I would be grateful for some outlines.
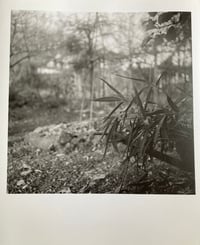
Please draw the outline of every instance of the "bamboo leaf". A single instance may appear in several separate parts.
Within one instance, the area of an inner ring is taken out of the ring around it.
[[[164,140],[168,140],[168,135],[166,125],[164,122],[162,126],[160,129],[161,139]]]
[[[142,136],[143,132],[144,131],[141,131],[138,133],[139,130],[137,131],[138,135],[136,137],[135,136],[131,142],[130,147],[131,148],[132,148],[135,142]],[[135,130],[137,130],[136,128]]]
[[[148,87],[151,87],[162,93],[166,95],[165,91],[163,91],[163,89],[157,86],[152,83],[148,85],[150,86]]]
[[[157,85],[155,86],[159,86],[159,84],[161,80],[161,77],[162,79],[165,74],[166,76],[166,72],[162,72],[158,79],[157,80],[155,84]]]
[[[114,121],[112,126],[111,127],[110,131],[109,131],[107,136],[105,149],[103,157],[104,159],[107,152],[107,149],[111,138],[115,129],[117,128],[119,123],[117,118],[116,120],[115,118],[115,121]]]
[[[101,78],[99,79],[101,80],[109,87],[111,87],[109,88],[115,92],[115,93],[119,95],[119,96],[122,100],[127,102],[127,99],[116,89],[105,80]]]
[[[118,74],[115,75],[122,78],[124,78],[137,81],[145,83],[147,82],[143,79],[132,77],[125,76]]]
[[[116,132],[117,130],[117,128],[115,128],[115,132],[113,132],[113,139],[112,137],[111,142],[115,151],[118,153],[119,153],[118,144],[118,143],[123,141],[125,138],[125,136],[120,134],[121,133]]]
[[[168,94],[167,96],[167,100],[171,108],[176,112],[180,111],[179,110],[177,106],[176,105],[169,96]]]
[[[143,149],[143,156],[142,154],[143,159],[143,163],[145,163],[148,159],[148,149],[151,149],[153,144],[153,138],[152,140],[153,136],[152,134],[151,136],[147,138],[146,143]]]
[[[138,93],[139,97],[145,89],[149,88],[149,84],[148,86],[143,87]]]
[[[156,144],[160,135],[160,131],[166,118],[166,115],[164,115],[160,121],[155,131],[154,142]]]
[[[134,90],[136,95],[137,103],[140,109],[143,116],[144,118],[145,116],[145,111],[143,107],[142,102],[139,96],[138,92],[136,88],[134,88]]]
[[[137,132],[135,129],[135,125],[133,123],[131,131],[128,138],[127,148],[126,152],[127,150],[127,155],[130,151],[130,147],[131,141],[134,137]]]
[[[132,99],[125,110],[125,112],[129,112],[128,111],[134,102],[137,106],[138,104],[137,103],[137,99],[138,98],[134,97]],[[148,86],[143,88],[138,92],[138,97],[147,87],[148,89]]]
[[[141,158],[144,154],[145,144],[146,146],[148,133],[147,131],[144,131],[144,134],[142,139],[141,142],[139,152],[140,150],[140,156]]]
[[[176,105],[183,102],[187,99],[188,96],[187,95],[183,95],[183,96],[177,99],[176,99],[175,103]]]
[[[177,89],[186,97],[192,97],[192,93],[189,91],[185,91],[184,89],[177,86],[176,85],[176,89]]]
[[[117,142],[113,140],[112,139],[112,144],[114,149],[118,154],[119,152],[119,148],[118,150]]]
[[[146,98],[144,110],[146,110],[148,103],[152,93],[152,87],[150,87]]]
[[[146,113],[147,116],[159,115],[160,114],[169,114],[169,112],[165,109],[158,109],[158,110],[151,112]]]
[[[107,152],[107,147],[108,149],[109,142],[112,132],[112,128],[111,128],[107,136],[106,140],[105,151],[104,149],[103,159],[104,159]]]
[[[98,102],[112,102],[121,101],[121,98],[116,97],[112,96],[108,97],[105,97],[93,99],[93,101]]]
[[[124,102],[120,102],[110,113],[109,115],[104,118],[104,122],[106,122],[113,114],[123,103]]]
[[[102,135],[100,140],[104,138],[103,137],[107,134],[107,132],[112,123],[113,119],[114,118],[110,118],[110,119],[107,123],[104,131]]]
[[[125,112],[127,112],[135,101],[135,97],[132,98],[132,99],[125,110]]]
[[[157,103],[153,101],[148,101],[148,104],[157,105]]]

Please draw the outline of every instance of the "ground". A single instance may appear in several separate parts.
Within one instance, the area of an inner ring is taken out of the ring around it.
[[[46,108],[41,106],[31,107],[25,105],[10,110],[9,126],[8,159],[8,184],[7,189],[8,193],[104,193],[127,193],[158,194],[194,194],[194,186],[192,178],[190,174],[171,167],[154,159],[144,166],[137,164],[123,162],[122,156],[117,153],[110,147],[105,158],[103,158],[104,148],[104,143],[92,143],[81,148],[74,148],[71,152],[65,153],[52,150],[42,150],[31,146],[24,141],[24,137],[26,134],[39,126],[54,124],[65,122],[76,121],[79,117],[78,113],[69,112],[64,105],[56,108]]]

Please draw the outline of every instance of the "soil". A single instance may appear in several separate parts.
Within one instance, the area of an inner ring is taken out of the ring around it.
[[[24,139],[27,134],[40,126],[63,123],[67,123],[77,121],[79,117],[78,113],[67,110],[66,106],[51,108],[40,106],[31,107],[25,106],[10,109],[9,116],[9,133],[8,150],[7,193],[58,193],[62,194],[77,193],[124,193],[129,194],[133,193],[146,194],[195,194],[194,182],[190,174],[171,167],[164,163],[154,159],[148,162],[145,166],[139,163],[136,164],[123,162],[123,158],[110,147],[104,159],[104,142],[96,141],[78,148],[74,148],[72,152],[62,153],[58,152],[53,149],[45,150],[30,146]]]

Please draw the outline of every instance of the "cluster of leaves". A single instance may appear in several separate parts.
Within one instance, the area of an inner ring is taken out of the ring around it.
[[[113,102],[117,103],[114,109],[104,119],[102,137],[106,136],[105,156],[109,144],[112,144],[115,150],[119,151],[118,147],[119,143],[123,143],[126,147],[123,153],[124,158],[124,162],[128,162],[132,159],[134,163],[147,164],[148,160],[154,157],[160,160],[181,168],[185,170],[193,171],[192,155],[187,163],[183,164],[181,157],[177,155],[177,150],[189,144],[192,140],[192,134],[191,125],[183,125],[182,120],[181,120],[187,112],[182,109],[182,104],[186,108],[185,104],[191,103],[191,94],[181,94],[179,98],[175,101],[165,92],[158,87],[163,74],[161,75],[155,83],[146,83],[139,92],[135,86],[134,91],[134,95],[131,99],[126,98],[115,88],[105,80],[101,79],[104,83],[108,85],[115,94],[116,95],[112,96],[95,99],[95,101],[106,102]],[[167,105],[160,105],[153,100],[153,93],[155,89],[166,96]],[[192,110],[192,105],[188,106],[188,110]],[[176,145],[181,143],[182,145],[178,147]],[[167,153],[171,152],[172,157]]]
[[[161,44],[165,41],[177,41],[177,39],[184,40],[182,41],[189,39],[187,38],[191,38],[191,13],[189,12],[150,12],[149,15],[150,17],[146,24],[146,28],[150,35],[146,41],[145,39],[145,43],[146,43],[152,39],[153,39],[156,45],[160,45]]]
[[[48,123],[57,123],[63,120],[63,115],[68,116],[68,120],[73,118],[70,112],[70,116],[62,111],[56,110],[56,118],[52,117],[46,109],[44,111],[40,111],[41,116],[32,110],[30,112],[24,111],[24,115],[17,126],[10,124],[9,132],[15,135],[9,139],[8,146],[8,193],[147,193],[172,193],[189,194],[194,193],[194,188],[192,180],[184,173],[170,167],[166,164],[157,160],[148,161],[144,164],[138,160],[138,164],[134,164],[135,160],[132,156],[129,161],[124,161],[125,165],[120,163],[121,157],[116,153],[107,145],[106,155],[103,161],[104,148],[102,144],[99,144],[98,137],[93,137],[86,137],[91,140],[91,144],[87,144],[83,150],[78,149],[74,149],[66,154],[51,150],[47,151],[32,147],[23,141],[23,137],[14,136],[19,133],[24,134],[24,131],[30,131],[37,125],[42,125]],[[122,116],[124,116],[124,111],[130,103],[126,97],[122,99],[116,91],[114,96],[100,99],[102,101],[109,101],[110,104],[114,103],[118,103],[118,108],[116,108],[108,118],[105,118],[105,126],[108,126],[108,122],[113,118],[113,123],[109,124],[109,128],[105,134],[107,137],[118,112]],[[124,129],[127,124],[127,129],[120,133],[118,124],[118,140],[120,142],[120,135],[124,134],[124,143],[128,138],[128,129],[130,130],[128,117],[135,116],[138,112],[137,119],[135,119],[135,130],[144,120],[136,99],[129,107],[125,120]],[[74,122],[72,125],[75,129],[78,137],[73,138],[73,144],[85,135],[80,132],[90,130],[81,122],[79,129]],[[112,133],[106,141],[107,143],[112,141],[113,145],[120,151],[124,150],[122,145],[115,143],[114,139],[117,140]],[[16,113],[20,115],[20,111],[28,109],[23,107]],[[148,115],[145,117],[153,117],[156,121],[156,115]],[[138,91],[139,97],[143,96],[143,92]],[[142,136],[135,141],[142,142]],[[27,116],[31,120],[24,120]],[[151,105],[149,103],[146,112]],[[162,114],[158,114],[161,120]],[[136,138],[139,133],[135,132]],[[127,184],[122,186],[123,181]],[[173,110],[169,106],[168,110]],[[141,125],[140,132],[143,130]]]

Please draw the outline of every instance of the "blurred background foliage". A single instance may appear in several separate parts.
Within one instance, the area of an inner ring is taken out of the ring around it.
[[[112,92],[99,78],[104,78],[126,96],[131,97],[134,93],[133,87],[142,88],[142,81],[149,83],[156,81],[161,74],[163,74],[158,85],[174,99],[183,91],[191,93],[192,75],[191,13],[187,12],[161,12],[139,13],[73,13],[30,11],[12,11],[11,20],[10,53],[10,107],[28,105],[32,106],[37,103],[49,104],[53,106],[66,105],[68,111],[75,110],[80,114],[80,121],[84,116],[93,118],[98,111],[107,111],[110,106],[105,106],[101,103],[93,103],[90,99],[102,97]],[[159,104],[166,104],[166,98],[156,89],[153,95],[154,101]]]

